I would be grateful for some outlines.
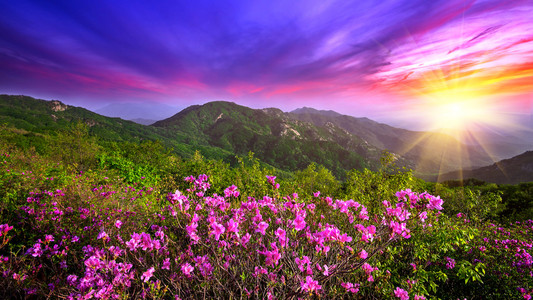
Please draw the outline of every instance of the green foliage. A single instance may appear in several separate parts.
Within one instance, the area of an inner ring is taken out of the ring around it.
[[[394,163],[394,156],[384,151],[382,161],[382,166],[379,171],[375,172],[365,169],[361,171],[353,169],[347,173],[347,178],[342,187],[343,191],[342,197],[352,199],[366,205],[372,214],[382,205],[382,201],[391,199],[397,191],[406,189],[417,190],[422,181],[413,177],[411,171],[407,171],[397,168]]]
[[[493,192],[491,188],[482,190],[475,187],[459,187],[452,189],[446,188],[439,184],[435,184],[435,192],[439,194],[443,198],[447,199],[445,206],[446,211],[451,215],[462,213],[474,221],[480,221],[490,219],[495,219],[498,215],[501,209],[502,199],[498,191]]]
[[[491,189],[501,194],[504,206],[499,215],[499,221],[504,222],[510,222],[516,220],[524,221],[523,220],[533,219],[533,183],[521,183],[517,185],[504,185]]]
[[[126,182],[131,183],[139,182],[143,181],[147,177],[149,181],[148,185],[153,185],[157,184],[160,178],[158,174],[156,174],[155,170],[152,166],[148,165],[135,164],[134,162],[117,154],[109,155],[105,153],[98,157],[99,162],[101,167],[106,168],[113,170],[117,170],[121,177],[123,177]]]
[[[336,195],[340,186],[340,182],[333,175],[330,170],[321,165],[317,166],[316,164],[312,163],[306,169],[299,171],[294,172],[294,179],[295,183],[302,192],[309,191],[319,191],[323,194],[328,195]]]
[[[247,132],[277,130],[274,123],[246,128],[236,136],[261,149],[262,154],[248,152],[235,157],[230,151],[220,151],[208,146],[182,146],[177,150],[156,139],[122,139],[129,134],[106,134],[107,129],[81,121],[63,123],[57,119],[61,129],[45,130],[46,126],[48,112],[42,115],[37,114],[23,122],[20,128],[0,125],[0,224],[19,224],[15,235],[10,236],[10,250],[19,258],[20,269],[30,275],[29,256],[22,255],[35,240],[43,238],[43,233],[61,228],[70,228],[70,235],[97,235],[101,228],[93,220],[105,220],[122,213],[128,216],[123,225],[127,233],[146,229],[155,219],[172,228],[175,241],[182,237],[170,221],[162,220],[161,215],[167,212],[167,194],[177,190],[184,191],[191,186],[182,180],[189,175],[208,174],[212,192],[222,196],[226,187],[235,184],[241,194],[232,201],[230,209],[238,208],[237,201],[246,201],[249,197],[260,198],[266,195],[279,200],[289,195],[295,202],[316,203],[316,212],[306,220],[323,216],[338,221],[344,216],[337,210],[326,210],[326,200],[312,196],[314,192],[340,199],[352,199],[366,206],[371,217],[383,207],[383,200],[391,201],[398,190],[427,191],[444,199],[443,213],[429,218],[416,227],[410,228],[413,237],[385,248],[386,255],[367,259],[371,264],[379,268],[375,273],[376,281],[372,288],[361,287],[360,297],[391,298],[396,287],[406,289],[411,297],[416,294],[439,299],[478,298],[518,299],[522,295],[517,288],[524,288],[528,294],[533,286],[530,275],[531,230],[533,223],[522,221],[533,217],[533,184],[507,185],[484,184],[477,182],[460,186],[428,183],[413,177],[412,173],[396,166],[397,157],[384,152],[379,171],[351,169],[342,182],[332,168],[340,172],[343,163],[350,161],[350,157],[340,153],[331,164],[306,163],[318,160],[310,155],[322,156],[324,149],[335,150],[322,145],[315,151],[300,151],[293,140],[249,139]],[[28,206],[29,196],[38,197],[47,205],[34,207],[50,213],[53,203],[73,216],[68,222],[49,219],[37,223],[24,219],[21,208]],[[58,257],[44,258],[36,279],[53,281],[60,272]],[[23,288],[0,278],[1,294],[23,299]],[[337,226],[344,232],[354,232],[352,237],[357,240],[360,236],[348,219]],[[290,164],[298,171],[287,172],[275,167],[274,160]],[[84,207],[94,209],[94,213],[83,217],[80,211],[70,211],[67,207]],[[73,248],[80,256],[67,258],[69,264],[74,264],[83,257],[82,249],[73,244]],[[275,175],[282,188],[276,190],[265,178]],[[5,119],[24,116],[22,112],[5,110]],[[244,282],[255,280],[251,274],[239,272],[239,278]],[[232,136],[220,131],[220,140],[233,144]],[[208,126],[210,116],[203,115],[198,120],[200,126]],[[159,127],[159,135],[180,136]],[[354,282],[367,280],[357,273],[351,275]],[[37,108],[48,109],[47,105],[37,103]],[[41,285],[39,292],[45,293],[48,287]],[[137,128],[125,121],[123,127]],[[0,255],[8,255],[5,248],[0,250]],[[257,119],[257,115],[244,115],[250,119]],[[85,111],[80,117],[93,116]],[[165,290],[154,288],[162,296]],[[180,157],[175,153],[190,153]],[[341,293],[335,290],[329,296]],[[171,253],[178,258],[181,253]],[[80,271],[69,269],[72,274]]]
[[[89,135],[88,126],[80,122],[77,122],[69,128],[60,131],[54,136],[48,136],[48,145],[47,154],[51,155],[53,158],[71,165],[79,171],[85,171],[96,166],[96,156],[100,149],[100,147],[97,143],[95,138]]]
[[[505,223],[515,221],[523,221],[533,218],[533,183],[523,183],[516,185],[501,185],[482,183],[476,181],[474,184],[464,185],[460,185],[455,182],[448,182],[433,184],[427,189],[449,200],[445,204],[447,210],[449,214],[455,214],[460,212],[468,215],[468,217],[475,221],[482,220],[493,220]]]

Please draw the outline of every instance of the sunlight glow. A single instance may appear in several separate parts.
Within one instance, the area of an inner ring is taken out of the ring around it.
[[[458,132],[474,130],[476,127],[497,122],[500,118],[495,110],[485,98],[474,98],[466,99],[455,96],[452,90],[446,92],[429,95],[424,104],[426,113],[426,120],[429,130],[438,131],[449,131]]]
[[[425,124],[426,132],[411,142],[410,147],[406,148],[402,154],[417,151],[421,154],[415,168],[418,173],[432,173],[438,176],[453,170],[459,171],[462,178],[462,170],[489,164],[499,160],[487,142],[480,133],[492,127],[510,128],[511,124],[501,106],[503,94],[494,91],[495,87],[483,74],[486,70],[475,69],[467,70],[461,67],[461,63],[457,62],[441,68],[426,70],[411,78],[408,87],[413,99],[417,104],[418,117],[421,124]]]

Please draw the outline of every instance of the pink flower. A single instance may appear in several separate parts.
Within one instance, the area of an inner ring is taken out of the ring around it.
[[[192,225],[187,225],[186,228],[186,230],[189,235],[189,236],[194,243],[197,243],[200,239],[200,238],[196,233],[198,224],[194,222],[190,224]]]
[[[362,259],[366,259],[368,256],[368,254],[364,249],[359,252],[359,257]]]
[[[338,241],[342,243],[347,242],[348,242],[348,243],[352,241],[352,237],[349,236],[345,233],[341,235],[338,239]]]
[[[126,244],[128,247],[130,251],[134,251],[139,247],[141,240],[141,235],[137,233],[133,233],[131,236],[131,238]]]
[[[232,185],[224,190],[225,197],[227,198],[232,196],[234,197],[238,197],[240,194],[235,185]]]
[[[286,236],[286,231],[281,228],[279,228],[275,231],[275,235],[277,236],[282,247],[288,245],[288,238]]]
[[[275,184],[275,182],[276,176],[269,176],[267,175],[266,177],[268,182],[273,185]]]
[[[262,274],[268,274],[268,272],[265,268],[258,266],[256,266],[255,269],[255,271],[253,275],[256,277]]]
[[[146,233],[142,232],[144,233],[141,233],[141,246],[144,251],[148,250],[151,251],[154,247],[156,245],[154,245],[152,240],[150,234]]]
[[[155,270],[154,267],[151,267],[151,268],[147,270],[147,271],[142,274],[141,279],[145,282],[146,282],[152,277]]]
[[[426,300],[426,297],[422,295],[415,295],[414,298],[416,300]]]
[[[298,215],[293,222],[293,225],[296,230],[299,231],[305,228],[306,224],[305,220],[304,219],[301,215]]]
[[[278,265],[281,254],[279,253],[279,249],[277,248],[276,243],[271,243],[271,245],[272,251],[259,251],[257,252],[266,256],[265,263],[268,266],[274,267],[274,265]]]
[[[305,282],[303,282],[302,281],[301,286],[303,290],[311,293],[314,291],[320,290],[321,288],[321,287],[318,283],[318,281],[314,280],[313,279],[311,276],[307,276]]]
[[[76,275],[68,275],[67,277],[67,281],[69,285],[74,286],[76,285],[76,282],[78,278]]]
[[[239,232],[238,225],[239,227],[239,223],[236,222],[232,219],[230,219],[227,223],[227,228],[228,232],[232,232],[237,233]]]
[[[8,234],[6,233],[11,230],[12,228],[13,230],[13,226],[9,226],[7,223],[5,224],[0,225],[0,236]]]
[[[163,262],[161,269],[171,270],[170,269],[170,258],[166,258]]]
[[[225,230],[224,226],[216,222],[211,223],[212,231],[209,233],[215,235],[215,239],[218,240],[220,239],[220,235],[222,235],[225,231]]]
[[[241,243],[243,247],[246,247],[246,245],[250,240],[251,236],[250,233],[246,233],[241,239]]]
[[[359,219],[365,220],[369,220],[367,209],[365,206],[362,206],[361,210],[358,217],[359,217]]]
[[[447,262],[446,264],[446,268],[449,269],[453,269],[455,266],[455,262],[456,264],[455,260],[449,257],[447,257],[445,258]]]
[[[404,210],[398,203],[396,208],[386,208],[387,214],[390,216],[397,217],[399,221],[404,221],[407,219],[409,219],[409,217],[411,214],[406,210]]]
[[[369,264],[368,263],[364,263],[362,267],[362,268],[365,272],[368,277],[367,280],[370,282],[374,281],[372,274],[372,272],[379,270],[378,267],[373,267]]]
[[[39,243],[35,243],[34,246],[28,249],[28,253],[29,253],[34,257],[39,257],[43,254],[43,250],[41,248],[41,244]]]
[[[365,228],[365,226],[361,224],[356,224],[354,227],[359,230],[362,234],[361,240],[366,242],[370,242],[373,241],[374,235],[376,231],[376,227],[373,225],[371,225]]]
[[[329,276],[330,272],[329,274],[329,267],[326,265],[324,265],[324,270],[323,275],[325,276]]]
[[[348,282],[344,283],[343,281],[341,284],[342,288],[343,287],[348,291],[352,293],[357,293],[359,290],[359,284],[355,284]]]
[[[429,200],[429,204],[427,204],[427,208],[430,209],[434,209],[441,210],[443,209],[441,205],[443,204],[443,200],[439,198],[441,197],[439,196],[436,197],[432,196],[431,197]]]
[[[300,260],[297,256],[297,258],[295,258],[295,261],[298,266],[300,270],[301,271],[303,272],[306,265],[307,265],[308,267],[311,262],[308,256],[302,256],[304,257]]]
[[[123,224],[122,221],[118,220],[115,222],[115,224],[116,228],[120,229],[122,224]]]
[[[188,263],[185,263],[181,265],[181,270],[184,275],[189,276],[191,276],[190,275],[194,269],[195,268]]]
[[[48,242],[52,242],[54,241],[54,237],[51,235],[45,235],[45,243]]]
[[[262,216],[259,212],[258,210],[257,213],[252,219],[252,221],[256,223],[261,223],[259,222],[263,221]]]
[[[267,227],[268,229],[269,224],[263,221],[258,224],[258,229],[257,227],[256,232],[260,232],[263,235],[265,235],[266,231]]]
[[[399,287],[397,287],[394,292],[394,295],[401,300],[408,300],[409,298],[408,292],[404,290]]]
[[[99,259],[95,256],[92,256],[86,260],[85,261],[84,263],[86,267],[95,269],[99,269],[104,263]]]
[[[389,226],[392,231],[391,238],[394,237],[395,234],[401,235],[403,237],[407,239],[410,238],[410,231],[407,227],[406,229],[406,223],[401,223],[393,221],[391,221]]]
[[[104,240],[108,239],[108,234],[104,231],[102,231],[97,237],[97,239],[104,239]]]

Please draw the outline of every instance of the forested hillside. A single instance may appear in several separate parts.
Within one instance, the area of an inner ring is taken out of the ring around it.
[[[0,246],[0,296],[7,299],[43,298],[138,298],[171,299],[248,297],[253,298],[347,298],[456,299],[472,298],[515,299],[532,294],[531,223],[533,212],[530,184],[511,186],[488,185],[481,182],[436,184],[423,181],[395,165],[393,155],[383,155],[378,171],[352,169],[342,181],[321,165],[312,164],[297,172],[283,172],[263,164],[252,155],[239,156],[235,165],[203,157],[198,153],[189,158],[179,157],[160,143],[150,141],[112,142],[90,132],[90,125],[76,123],[56,131],[33,132],[5,125],[0,129],[0,231],[2,239]],[[33,145],[39,140],[39,152]]]

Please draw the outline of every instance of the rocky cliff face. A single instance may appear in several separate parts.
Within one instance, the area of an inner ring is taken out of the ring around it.
[[[50,108],[51,106],[52,111],[56,112],[60,111],[64,111],[68,109],[68,105],[64,104],[61,102],[57,100],[53,100],[49,102]]]

